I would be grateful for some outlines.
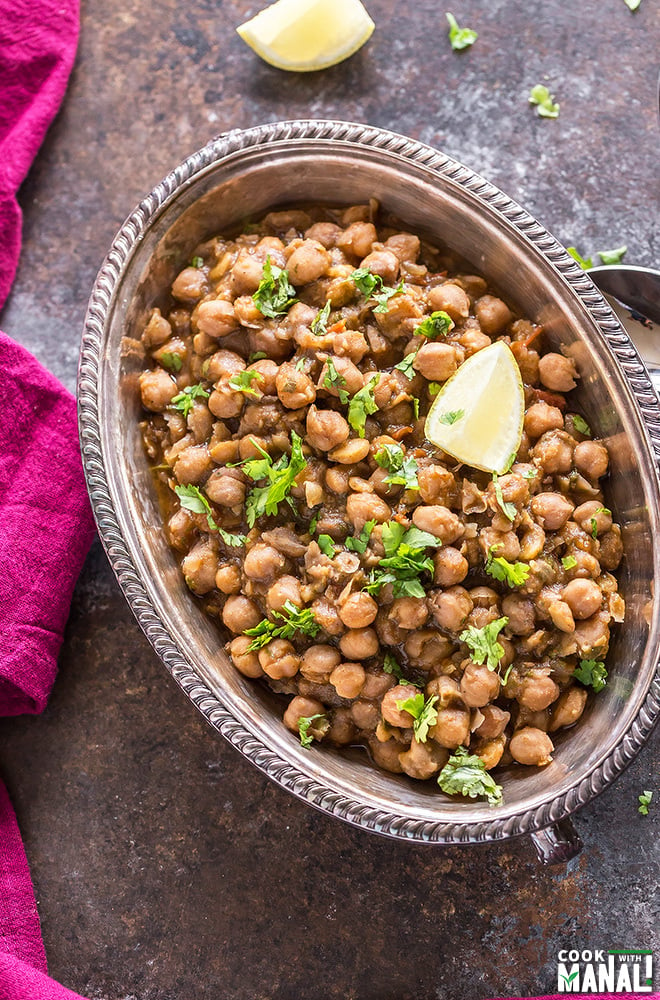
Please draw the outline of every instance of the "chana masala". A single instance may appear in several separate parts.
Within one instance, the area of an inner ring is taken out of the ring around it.
[[[579,722],[590,692],[604,688],[611,625],[625,617],[614,574],[622,558],[621,532],[604,500],[601,483],[608,473],[609,453],[569,401],[580,374],[570,356],[546,348],[542,328],[522,316],[451,255],[386,219],[374,204],[272,212],[232,237],[217,236],[201,245],[173,282],[169,310],[153,309],[141,336],[149,366],[140,376],[144,441],[165,510],[165,530],[190,590],[220,627],[229,657],[241,675],[265,682],[285,699],[283,722],[304,746],[365,744],[376,766],[420,780],[435,779],[444,793],[501,802],[496,769],[513,763],[540,768],[552,760],[554,734]],[[510,346],[525,387],[523,438],[507,472],[498,476],[463,465],[425,439],[425,418],[437,393],[467,358],[499,339]]]

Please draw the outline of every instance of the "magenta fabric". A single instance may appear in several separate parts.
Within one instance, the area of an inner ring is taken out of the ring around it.
[[[16,199],[16,194],[60,105],[75,56],[78,34],[78,0],[0,0],[0,309],[8,295],[17,265],[21,241],[21,212]]]

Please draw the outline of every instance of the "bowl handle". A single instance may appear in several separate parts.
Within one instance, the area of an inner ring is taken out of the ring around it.
[[[531,838],[534,844],[541,862],[546,865],[557,864],[565,864],[579,853],[582,849],[582,842],[570,819],[566,818],[556,824],[539,830],[531,834]]]

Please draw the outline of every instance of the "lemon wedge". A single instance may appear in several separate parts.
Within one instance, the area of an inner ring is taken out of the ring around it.
[[[512,351],[503,341],[497,341],[468,358],[440,390],[427,416],[424,432],[428,440],[459,461],[487,472],[502,474],[508,470],[520,446],[525,408],[524,390],[520,371]]]
[[[355,53],[370,37],[375,26],[360,0],[279,0],[236,28],[242,39],[266,62],[280,69],[300,72],[315,71],[335,65]]]

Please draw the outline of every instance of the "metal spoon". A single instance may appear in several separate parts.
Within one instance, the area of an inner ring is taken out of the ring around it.
[[[647,368],[656,391],[660,397],[660,339],[658,327],[660,327],[660,270],[628,265],[606,265],[588,269],[588,274],[607,299],[637,348]]]

